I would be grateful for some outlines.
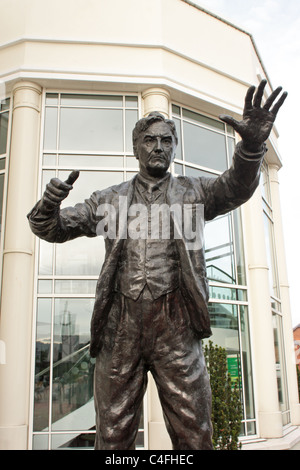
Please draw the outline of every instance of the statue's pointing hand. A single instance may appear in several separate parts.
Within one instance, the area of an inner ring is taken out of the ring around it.
[[[264,91],[267,82],[266,80],[262,80],[257,89],[257,90],[254,96],[255,88],[253,85],[248,90],[245,99],[245,104],[243,114],[243,119],[239,122],[232,117],[227,115],[220,115],[219,118],[224,122],[232,126],[236,132],[240,135],[243,141],[243,146],[245,150],[253,153],[258,152],[262,149],[262,144],[268,139],[278,112],[287,97],[287,92],[281,93],[283,87],[278,87],[269,97],[262,107],[261,104]],[[276,98],[281,94],[281,95],[275,103]]]
[[[53,209],[58,206],[59,206],[62,201],[68,196],[69,192],[73,189],[73,185],[79,176],[79,171],[72,171],[65,182],[57,178],[52,178],[46,186],[45,192],[44,192],[42,200],[44,205],[49,209]]]

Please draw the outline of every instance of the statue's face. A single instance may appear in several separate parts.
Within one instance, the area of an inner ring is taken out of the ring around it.
[[[169,126],[164,122],[158,121],[150,125],[147,130],[141,133],[138,140],[136,148],[136,157],[139,161],[140,168],[140,172],[145,175],[156,176],[163,176],[167,171],[175,156],[176,142],[171,130]]]

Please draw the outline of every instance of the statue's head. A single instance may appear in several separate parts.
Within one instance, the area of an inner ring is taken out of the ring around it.
[[[174,121],[167,119],[161,114],[157,112],[152,112],[147,117],[143,118],[137,122],[132,134],[133,140],[133,148],[135,156],[139,160],[140,172],[146,176],[147,175],[158,177],[165,174],[175,157],[175,152],[178,141],[177,134]]]

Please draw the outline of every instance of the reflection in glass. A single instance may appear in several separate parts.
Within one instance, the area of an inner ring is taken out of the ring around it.
[[[125,107],[137,107],[138,105],[138,98],[135,96],[126,96],[125,99]]]
[[[183,122],[184,140],[184,146],[185,160],[192,163],[219,171],[225,171],[227,167],[226,149],[225,136],[200,127],[191,123]]]
[[[0,174],[0,235],[1,237],[2,225],[2,212],[3,206],[4,188],[4,174]]]
[[[185,175],[187,176],[200,177],[215,178],[219,175],[215,175],[212,173],[208,172],[198,169],[187,166],[185,166]]]
[[[278,398],[280,406],[280,410],[283,412],[282,417],[284,426],[290,421],[289,413],[285,413],[289,408],[289,403],[287,387],[287,382],[285,364],[286,364],[284,350],[283,338],[282,323],[282,319],[280,315],[273,313],[272,317],[273,323],[274,345],[275,350],[276,370],[277,380],[278,394]]]
[[[205,249],[208,279],[216,281],[230,284],[235,283],[235,276],[233,252],[233,245],[231,228],[230,215],[226,215],[217,218],[212,221],[207,223],[205,227]]]
[[[244,242],[243,238],[242,221],[242,217],[240,207],[232,212],[232,218],[234,227],[235,243],[235,253],[237,274],[237,283],[240,285],[246,285],[246,276],[245,259]]]
[[[53,244],[47,242],[43,240],[39,240],[39,266],[38,271],[40,275],[51,275],[53,270]]]
[[[176,149],[176,154],[175,158],[180,159],[182,159],[182,146],[181,127],[181,121],[178,119],[174,117],[173,116],[173,120],[175,123],[176,130],[178,139],[178,143]]]
[[[278,284],[277,269],[275,253],[274,238],[273,227],[273,223],[264,211],[263,215],[264,227],[266,248],[268,267],[269,280],[270,290],[270,295],[274,295],[275,297],[279,297],[279,289]]]
[[[41,294],[51,294],[52,292],[52,281],[50,280],[39,280],[38,283],[38,293]]]
[[[136,110],[126,110],[125,113],[125,151],[128,152],[133,152],[132,137],[132,132],[138,119],[138,111]]]
[[[100,237],[91,238],[81,237],[65,243],[56,245],[55,264],[55,275],[70,275],[72,276],[77,275],[89,276],[92,275],[99,275],[102,264],[104,260],[104,239]]]
[[[237,305],[231,304],[224,304],[220,303],[210,302],[209,305],[209,310],[212,328],[218,328],[226,330],[232,330],[236,332],[236,333],[224,331],[218,338],[219,342],[217,340],[217,336],[214,336],[216,343],[220,346],[225,347],[230,343],[225,339],[230,337],[230,342],[232,349],[234,343],[234,351],[239,351],[238,338],[238,334],[237,332],[238,328]]]
[[[48,449],[49,434],[36,434],[34,435],[33,436],[33,441],[32,446],[33,450],[44,450]]]
[[[60,113],[60,137],[59,150],[90,151],[96,151],[121,152],[123,149],[123,110],[85,108],[61,108]]]
[[[61,208],[70,206],[74,206],[77,202],[78,203],[84,202],[85,199],[89,198],[92,193],[97,190],[102,190],[114,185],[121,183],[123,180],[123,173],[118,171],[113,172],[89,171],[81,171],[79,177],[76,181],[73,186],[73,190],[69,194],[67,198],[61,203]],[[58,178],[64,181],[68,178],[70,171],[58,171]]]
[[[84,279],[77,280],[71,279],[73,280],[55,280],[55,285],[54,289],[55,293],[62,294],[93,294],[95,293],[97,281],[95,280],[82,280]]]
[[[46,96],[46,105],[58,105],[58,93],[47,93]]]
[[[7,143],[8,124],[9,114],[10,113],[7,112],[0,114],[0,155],[6,153]]]
[[[93,383],[94,360],[89,356],[90,322],[94,302],[94,298],[57,298],[55,301],[53,341],[53,377],[52,400],[52,430],[90,429],[94,424]]]
[[[51,334],[51,320],[52,300],[49,298],[40,298],[37,303],[37,316],[36,339],[35,379],[34,387],[34,413],[33,430],[38,431],[47,430],[49,425],[49,397],[50,375],[50,356]]]
[[[194,112],[183,108],[182,111],[183,118],[185,118],[198,124],[202,124],[206,126],[208,126],[214,129],[224,131],[225,129],[225,124],[222,122],[212,118]]]
[[[57,122],[58,110],[56,107],[52,108],[48,107],[50,108],[46,108],[45,113],[45,121],[44,144],[44,149],[46,149],[53,150],[57,148]]]
[[[87,433],[83,432],[81,433],[76,433],[52,434],[51,443],[51,449],[70,449],[74,448],[91,449],[91,451],[94,447],[95,433]]]
[[[117,156],[111,155],[107,156],[99,155],[59,155],[58,160],[58,165],[62,167],[94,167],[107,168],[111,167],[115,168],[120,167],[118,168],[123,168],[123,156]]]
[[[85,95],[75,94],[61,94],[61,106],[67,105],[68,106],[85,106],[108,107],[123,107],[123,97],[118,95],[89,95],[83,94]]]
[[[249,328],[248,307],[240,305],[240,310],[241,337],[242,360],[243,364],[243,374],[245,403],[245,411],[247,419],[251,419],[255,418],[254,398],[253,387],[253,375],[251,357],[250,334]],[[254,430],[255,432],[255,425]]]

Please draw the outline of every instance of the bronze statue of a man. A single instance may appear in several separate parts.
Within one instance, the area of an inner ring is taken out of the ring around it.
[[[41,200],[37,203],[28,216],[33,233],[49,242],[62,243],[80,236],[94,237],[101,233],[105,236],[106,255],[97,285],[95,302],[91,325],[90,355],[96,358],[94,385],[94,394],[96,413],[96,449],[117,450],[133,449],[141,414],[143,397],[146,389],[148,370],[152,373],[157,386],[165,422],[175,450],[191,450],[212,449],[211,396],[209,380],[201,347],[201,339],[212,335],[207,307],[208,297],[204,249],[202,243],[191,245],[186,232],[177,227],[177,222],[172,215],[168,236],[151,237],[151,209],[154,205],[181,208],[183,212],[187,205],[193,222],[212,219],[241,205],[251,197],[258,185],[262,160],[266,150],[264,143],[270,134],[276,115],[286,96],[284,92],[275,104],[282,87],[275,90],[262,107],[262,98],[266,82],[262,80],[255,93],[255,87],[250,87],[246,95],[243,119],[239,122],[228,116],[220,116],[221,120],[233,126],[243,139],[236,146],[231,168],[217,178],[174,177],[167,171],[175,155],[177,139],[174,123],[158,113],[153,113],[137,122],[133,135],[134,153],[139,162],[139,174],[131,180],[109,188],[96,191],[85,202],[60,210],[60,203],[68,194],[79,173],[73,171],[65,183],[55,178],[50,181]],[[143,236],[129,236],[129,228],[134,219],[133,207],[139,207],[143,215],[139,220]],[[203,217],[196,220],[197,207],[203,207]],[[204,230],[201,222],[197,230]]]

